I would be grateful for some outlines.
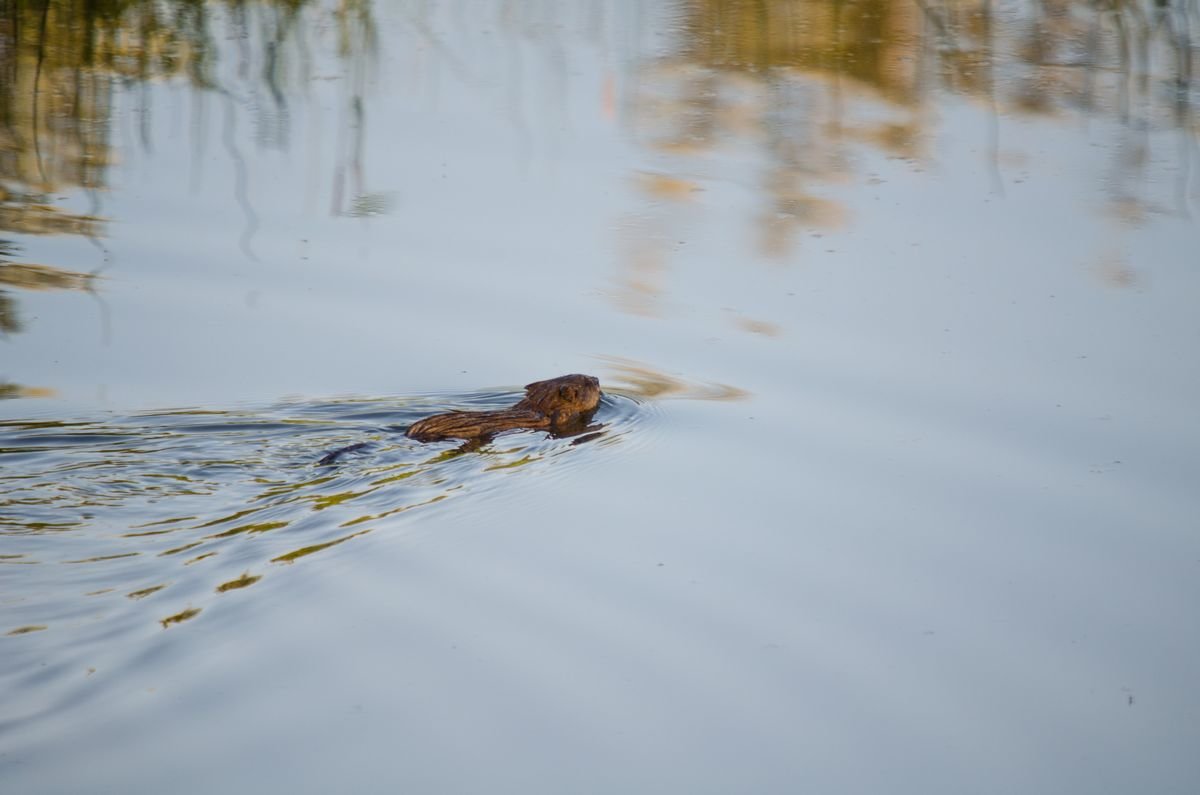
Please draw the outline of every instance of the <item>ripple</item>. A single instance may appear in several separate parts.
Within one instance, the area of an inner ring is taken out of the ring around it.
[[[57,626],[58,642],[83,655],[87,638],[112,639],[150,624],[172,631],[201,615],[213,600],[233,599],[273,573],[310,565],[328,551],[380,529],[395,528],[414,514],[449,499],[470,497],[474,507],[501,494],[507,478],[533,473],[566,477],[611,446],[629,443],[643,435],[638,428],[652,412],[635,397],[606,391],[589,430],[575,437],[554,438],[541,431],[509,432],[474,452],[455,442],[424,444],[406,438],[402,431],[419,417],[449,410],[480,410],[507,407],[520,398],[520,389],[494,389],[462,394],[283,402],[258,409],[158,411],[100,420],[0,422],[0,536],[4,536],[11,592],[21,596],[7,605],[12,637]],[[318,465],[330,449],[354,447],[330,465]],[[85,627],[115,621],[110,632],[81,632]]]

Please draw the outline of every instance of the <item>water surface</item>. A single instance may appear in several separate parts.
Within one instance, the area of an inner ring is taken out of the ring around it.
[[[1194,792],[1200,785],[1197,745],[1200,575],[1198,276],[1197,11],[1196,3],[705,2],[92,4],[0,3],[0,452],[0,789],[16,792],[205,792],[237,786],[285,791],[632,792]],[[606,434],[585,444],[519,432],[474,453],[410,442],[399,429],[434,410],[508,405],[523,383],[573,371],[602,378]],[[322,468],[321,454],[362,440],[370,445]]]

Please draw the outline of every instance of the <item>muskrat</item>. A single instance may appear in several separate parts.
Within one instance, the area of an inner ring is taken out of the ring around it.
[[[556,436],[569,436],[585,430],[600,401],[601,393],[598,379],[590,375],[570,374],[547,380],[531,383],[525,387],[525,397],[510,408],[491,411],[459,411],[431,416],[414,423],[406,432],[407,437],[423,442],[457,439],[473,442],[485,441],[504,431],[521,429],[546,430]]]

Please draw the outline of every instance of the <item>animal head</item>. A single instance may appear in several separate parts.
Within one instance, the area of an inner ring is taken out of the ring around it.
[[[563,422],[575,415],[595,409],[599,402],[601,395],[599,380],[592,376],[580,374],[571,374],[556,378],[532,383],[526,386],[526,396],[523,402],[529,407],[550,417],[556,422]]]

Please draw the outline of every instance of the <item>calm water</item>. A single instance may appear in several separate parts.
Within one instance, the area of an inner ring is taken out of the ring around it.
[[[446,2],[46,4],[0,1],[0,690],[0,791],[18,793],[271,791],[290,792],[1195,792],[1200,789],[1200,620],[1200,364],[1200,115],[1200,6],[1188,2]],[[580,444],[535,433],[505,435],[478,453],[407,441],[399,430],[431,412],[510,405],[524,383],[569,371],[601,377],[603,433]],[[321,467],[324,452],[361,441],[368,446]]]

